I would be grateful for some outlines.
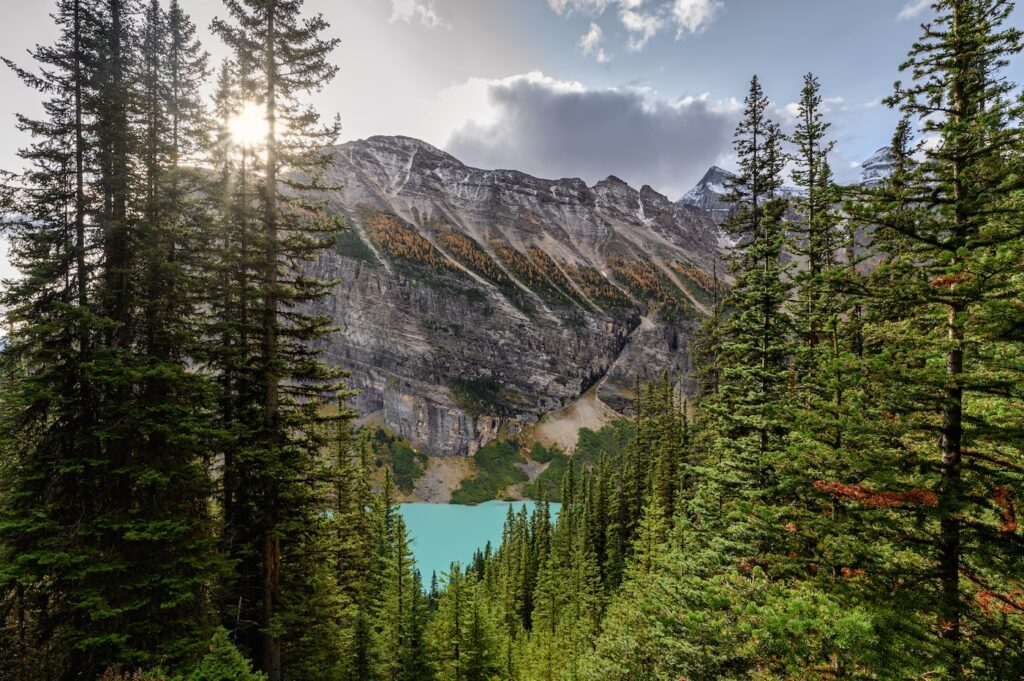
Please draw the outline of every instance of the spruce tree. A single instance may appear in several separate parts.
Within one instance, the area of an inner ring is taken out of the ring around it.
[[[426,605],[419,574],[416,570],[404,522],[400,514],[396,514],[387,541],[387,549],[382,565],[379,584],[381,589],[375,619],[376,625],[375,642],[377,667],[374,677],[393,681],[418,681],[427,677],[423,638],[426,613]]]
[[[1014,4],[1001,0],[940,0],[934,3],[935,19],[925,25],[903,68],[912,82],[898,85],[890,101],[931,143],[919,147],[914,161],[901,170],[900,183],[890,183],[868,204],[865,219],[875,224],[881,243],[891,250],[876,273],[876,340],[893,358],[886,370],[886,408],[903,426],[904,457],[919,470],[921,493],[903,505],[923,524],[923,564],[913,599],[923,616],[931,616],[937,650],[928,663],[951,679],[973,674],[997,677],[1020,675],[1021,649],[1007,642],[1015,636],[1015,619],[995,614],[989,603],[998,600],[1012,611],[1017,607],[1008,595],[1020,582],[1018,535],[1010,531],[1013,489],[1019,489],[1022,446],[1019,430],[1006,420],[1006,414],[1021,408],[1019,342],[997,318],[1008,313],[1005,301],[1021,294],[1015,273],[1021,269],[1020,157],[1022,108],[1013,86],[1002,74],[1009,58],[1021,52],[1021,31],[1006,26]]]
[[[338,70],[326,60],[338,41],[321,37],[329,26],[321,16],[302,18],[302,0],[229,0],[226,5],[232,21],[215,20],[213,30],[234,50],[243,78],[243,92],[250,104],[262,107],[267,129],[255,161],[260,182],[254,217],[260,228],[253,236],[257,255],[254,274],[259,298],[259,347],[253,360],[259,404],[253,405],[260,421],[248,448],[252,461],[250,489],[255,517],[239,520],[241,541],[248,543],[259,563],[260,607],[255,616],[263,633],[258,645],[261,665],[271,681],[282,679],[282,651],[279,625],[281,598],[289,576],[281,571],[284,553],[289,550],[287,529],[318,512],[316,496],[308,494],[303,481],[315,466],[319,444],[309,433],[336,389],[336,375],[319,362],[313,344],[327,332],[327,319],[298,313],[294,308],[324,296],[329,286],[308,275],[305,263],[333,242],[334,225],[312,193],[321,188],[323,171],[330,159],[326,148],[336,137],[338,124],[321,126],[318,113],[300,101],[304,94],[323,87]]]
[[[459,564],[454,562],[450,571],[445,577],[445,586],[439,602],[438,610],[430,622],[428,634],[434,665],[434,677],[439,681],[484,681],[494,678],[500,669],[500,651],[497,638],[498,624],[492,608],[488,605],[483,585],[470,574],[464,574]]]
[[[38,649],[57,646],[61,653],[50,656],[56,675],[92,675],[115,663],[131,667],[159,660],[187,660],[198,651],[207,622],[208,578],[216,572],[208,504],[209,480],[204,438],[208,431],[208,382],[189,367],[187,359],[195,338],[189,329],[197,304],[188,263],[181,257],[203,216],[170,188],[180,169],[172,149],[187,143],[168,134],[168,119],[202,121],[201,112],[180,116],[161,81],[168,75],[166,16],[155,4],[140,18],[129,3],[110,1],[60,3],[55,16],[65,35],[61,47],[36,50],[42,76],[18,71],[32,85],[51,94],[44,121],[21,120],[38,141],[25,152],[33,166],[10,207],[30,221],[14,231],[15,256],[28,277],[10,289],[12,322],[25,314],[24,335],[6,350],[17,369],[5,405],[19,405],[4,427],[18,447],[6,501],[4,516],[11,524],[3,550],[12,557],[8,584],[48,585],[35,602],[47,620]],[[183,88],[194,93],[202,76],[183,75]],[[177,293],[161,288],[163,280],[182,285]],[[49,343],[64,334],[60,351]]]
[[[70,669],[90,669],[90,653],[78,648],[91,634],[80,625],[86,621],[81,594],[88,576],[81,569],[99,556],[83,555],[84,536],[62,529],[81,527],[75,508],[96,491],[89,461],[100,458],[91,369],[101,322],[95,313],[94,280],[98,247],[92,215],[97,206],[93,186],[95,145],[87,129],[95,112],[95,75],[99,59],[100,6],[92,2],[66,0],[58,4],[53,15],[61,36],[53,46],[39,47],[31,54],[42,70],[38,73],[5,61],[29,87],[46,95],[43,118],[18,117],[17,124],[33,141],[19,153],[28,166],[22,177],[5,177],[4,230],[9,243],[11,260],[23,277],[4,284],[2,296],[6,334],[3,351],[2,420],[3,461],[0,526],[0,585],[11,608],[2,626],[3,672],[14,677],[31,669],[58,676]]]
[[[775,198],[782,185],[781,172],[786,159],[781,149],[782,134],[778,123],[769,118],[770,101],[761,86],[756,74],[751,81],[743,113],[734,135],[734,150],[738,158],[739,172],[729,181],[727,199],[738,207],[735,212],[722,227],[737,239],[749,238],[760,232],[765,209],[769,200]]]
[[[818,342],[831,310],[827,309],[832,298],[823,285],[825,271],[835,265],[838,248],[836,229],[838,222],[835,209],[839,199],[838,191],[833,182],[828,157],[836,143],[827,137],[831,124],[825,120],[819,81],[813,74],[806,74],[798,106],[798,122],[789,140],[796,149],[793,158],[795,166],[791,176],[799,191],[793,205],[800,218],[793,226],[793,237],[786,246],[792,253],[803,257],[805,263],[795,275],[796,297],[794,316],[798,340],[808,347],[814,347]]]

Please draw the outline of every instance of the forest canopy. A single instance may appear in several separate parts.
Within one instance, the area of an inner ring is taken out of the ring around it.
[[[314,275],[321,254],[348,249],[371,261],[371,248],[326,209],[324,176],[339,129],[309,104],[337,73],[327,21],[296,0],[226,0],[212,31],[233,56],[213,65],[178,0],[57,0],[52,16],[60,37],[8,66],[43,100],[40,116],[19,115],[26,171],[2,176],[2,229],[20,276],[2,287],[4,344],[0,352],[0,679],[375,680],[1024,679],[1024,532],[1018,523],[1024,478],[1024,97],[1005,69],[1023,48],[1009,0],[936,0],[887,103],[900,117],[888,152],[892,174],[870,185],[841,186],[829,166],[834,139],[817,76],[804,77],[795,129],[785,135],[759,79],[753,76],[733,141],[738,170],[728,188],[726,276],[702,277],[701,304],[661,309],[701,322],[687,382],[667,374],[635,390],[631,419],[605,438],[587,432],[584,457],[538,450],[562,475],[531,486],[539,501],[533,514],[509,512],[500,546],[486,546],[423,586],[395,500],[422,463],[414,451],[390,443],[392,464],[377,483],[374,430],[356,428],[343,368],[326,364],[320,350],[331,320],[310,311],[338,284]],[[488,413],[509,398],[498,377],[487,375],[447,386],[469,413]],[[378,243],[416,245],[396,220],[380,218]],[[491,476],[522,483],[520,472],[493,444]],[[562,506],[555,521],[547,500],[556,485]]]

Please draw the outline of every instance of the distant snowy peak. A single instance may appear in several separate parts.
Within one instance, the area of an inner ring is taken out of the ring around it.
[[[712,166],[698,183],[676,203],[698,207],[707,211],[715,222],[720,225],[728,218],[735,208],[735,204],[727,200],[730,182],[737,177],[734,173],[716,166]],[[801,190],[793,187],[784,187],[779,190],[779,194],[786,199],[801,195]]]
[[[681,198],[680,202],[689,205],[699,205],[701,201],[708,197],[721,197],[728,193],[727,185],[729,181],[735,178],[735,174],[716,166],[712,166],[695,186]]]
[[[879,149],[861,164],[861,183],[867,187],[872,187],[876,186],[892,175],[894,167],[894,161],[890,147],[886,146]]]
[[[696,207],[709,212],[713,220],[717,223],[723,222],[729,215],[733,207],[731,203],[725,200],[728,193],[729,181],[735,178],[735,174],[716,166],[712,166],[698,183],[680,199],[677,203]]]
[[[736,177],[734,173],[717,166],[712,166],[695,186],[679,199],[678,204],[696,207],[708,212],[714,221],[719,224],[723,223],[734,209],[734,205],[727,200],[729,182]],[[894,166],[891,149],[887,146],[879,149],[861,164],[861,185],[871,188],[878,185],[892,174]],[[789,198],[801,195],[801,190],[793,187],[783,187],[780,192],[782,196]]]

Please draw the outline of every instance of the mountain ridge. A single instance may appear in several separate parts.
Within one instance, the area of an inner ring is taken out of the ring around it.
[[[710,270],[718,256],[717,227],[701,209],[677,204],[646,185],[637,190],[613,175],[590,186],[579,178],[544,179],[513,170],[476,170],[438,148],[414,138],[378,136],[333,147],[326,183],[337,188],[323,194],[332,213],[344,217],[350,227],[334,250],[314,264],[317,275],[344,282],[315,310],[332,318],[340,330],[323,346],[326,360],[352,370],[351,384],[362,392],[353,402],[361,415],[375,414],[393,431],[433,455],[469,454],[500,434],[512,434],[569,405],[593,387],[602,403],[621,413],[630,410],[634,377],[652,378],[666,369],[687,377],[689,369],[686,349],[710,298]]]

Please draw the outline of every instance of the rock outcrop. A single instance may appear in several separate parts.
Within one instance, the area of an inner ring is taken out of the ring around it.
[[[354,405],[365,414],[376,414],[386,426],[433,456],[466,455],[503,432],[512,432],[575,400],[593,386],[599,399],[616,410],[628,411],[635,377],[650,378],[666,370],[687,374],[687,346],[709,301],[710,270],[718,251],[718,228],[704,209],[670,201],[647,186],[637,190],[613,176],[591,187],[579,179],[547,180],[508,170],[478,170],[421,141],[401,137],[376,137],[335,147],[327,182],[337,188],[326,195],[331,211],[345,218],[349,227],[338,240],[336,249],[313,265],[320,276],[341,282],[333,294],[317,307],[339,327],[324,347],[326,360],[351,370],[350,384],[361,391]]]

